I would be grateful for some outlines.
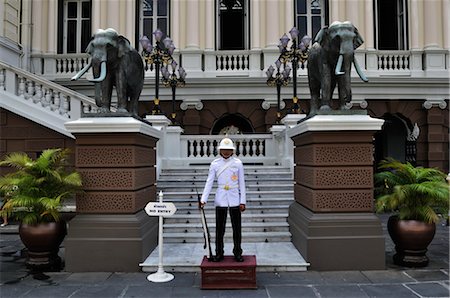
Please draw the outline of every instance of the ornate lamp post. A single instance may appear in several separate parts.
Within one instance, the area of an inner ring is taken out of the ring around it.
[[[283,63],[283,69],[284,68],[282,72],[280,72],[280,68],[282,63],[279,59],[275,63],[277,70],[275,76],[273,76],[275,68],[271,64],[266,72],[267,78],[267,85],[272,86],[277,86],[277,115],[276,124],[280,123],[281,117],[281,109],[280,105],[281,99],[281,86],[287,86],[290,80],[289,76],[291,69],[286,63]]]
[[[280,53],[279,60],[284,64],[290,62],[292,63],[293,77],[293,104],[292,113],[299,113],[299,109],[297,93],[297,71],[300,62],[302,68],[304,68],[304,63],[308,57],[308,49],[311,39],[308,35],[303,36],[299,43],[298,38],[299,30],[294,26],[289,32],[291,36],[292,40],[291,48],[289,50],[287,46],[290,40],[288,36],[285,34],[280,38],[280,42],[279,46]]]
[[[175,49],[175,47],[172,40],[168,37],[161,41],[163,33],[158,29],[152,33],[155,37],[156,42],[156,46],[153,46],[147,36],[143,36],[140,40],[140,42],[143,48],[142,56],[143,56],[145,63],[145,70],[148,70],[148,64],[155,65],[155,91],[154,106],[152,111],[152,115],[161,114],[161,110],[159,104],[159,75],[161,67],[165,64],[170,64],[173,60],[172,54]]]
[[[163,76],[163,84],[167,87],[171,86],[172,92],[172,112],[171,116],[172,124],[176,124],[176,119],[175,121],[176,116],[175,109],[175,98],[176,88],[185,86],[185,80],[186,74],[185,70],[181,67],[178,68],[178,72],[179,76],[178,78],[175,72],[177,67],[177,64],[175,60],[172,60],[171,64],[172,72],[170,73],[168,69],[168,66],[164,66],[161,68],[161,72]]]
[[[299,42],[298,39],[299,30],[294,26],[289,32],[292,39],[292,44],[289,50],[288,45],[290,39],[285,33],[280,39],[280,43],[278,47],[280,51],[280,55],[276,63],[277,68],[277,72],[273,78],[274,69],[271,65],[266,72],[268,78],[266,83],[270,86],[277,86],[277,124],[281,120],[280,97],[281,86],[287,86],[290,80],[289,74],[291,69],[287,63],[292,63],[293,79],[293,102],[292,113],[299,113],[299,109],[297,93],[297,70],[300,63],[302,68],[304,68],[304,63],[308,57],[308,49],[311,38],[306,35]],[[283,65],[284,71],[280,72],[281,65]]]

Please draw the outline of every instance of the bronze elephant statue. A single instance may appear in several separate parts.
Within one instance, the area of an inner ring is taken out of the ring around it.
[[[92,67],[94,79],[90,80],[95,83],[95,99],[96,103],[99,108],[99,113],[110,113],[112,91],[114,86],[116,88],[118,104],[117,109],[117,113],[129,113],[133,115],[137,115],[138,109],[138,101],[143,87],[144,77],[144,67],[142,59],[137,50],[131,47],[129,40],[123,36],[118,34],[114,29],[109,28],[105,30],[100,29],[95,33],[85,51],[91,56],[90,62],[79,72],[71,80],[78,80],[88,69]]]
[[[368,82],[368,80],[360,68],[354,56],[354,50],[363,44],[363,39],[354,25],[348,22],[334,22],[328,27],[322,28],[316,35],[313,46],[310,50],[307,62],[308,76],[308,80],[311,96],[310,111],[309,115],[316,115],[320,109],[320,113],[327,113],[330,109],[332,96],[337,83],[340,106],[341,111],[345,109],[345,104],[351,101],[352,97],[351,84],[351,67],[353,63],[359,76],[364,82]]]

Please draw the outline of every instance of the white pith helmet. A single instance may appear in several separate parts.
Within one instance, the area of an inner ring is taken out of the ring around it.
[[[219,150],[223,149],[234,150],[235,150],[235,148],[232,140],[228,138],[225,138],[221,140],[218,147]]]

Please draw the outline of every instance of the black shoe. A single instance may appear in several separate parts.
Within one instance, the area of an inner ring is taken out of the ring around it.
[[[243,262],[244,260],[244,259],[241,255],[237,255],[234,257],[237,262]]]
[[[224,256],[222,255],[215,255],[217,256],[213,256],[212,259],[213,262],[220,262],[224,260]]]

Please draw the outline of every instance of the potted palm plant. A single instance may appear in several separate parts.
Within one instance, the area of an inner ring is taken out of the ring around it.
[[[0,162],[0,166],[8,166],[16,170],[0,178],[0,194],[6,201],[0,213],[17,220],[20,222],[19,231],[20,238],[28,250],[27,265],[31,267],[48,268],[61,268],[61,259],[58,255],[59,247],[66,234],[66,222],[62,220],[60,212],[63,200],[75,194],[81,187],[81,178],[78,173],[69,169],[67,160],[69,152],[67,149],[47,149],[35,160],[31,159],[27,154],[19,152],[10,153]]]
[[[409,163],[402,163],[393,159],[386,159],[379,164],[379,172],[375,174],[376,208],[377,212],[393,211],[394,215],[389,218],[387,225],[388,231],[395,245],[396,253],[393,258],[395,264],[411,267],[423,267],[428,265],[429,260],[426,254],[427,248],[434,237],[436,226],[442,215],[448,214],[449,202],[449,185],[445,182],[446,175],[438,169],[433,168],[415,167]]]

